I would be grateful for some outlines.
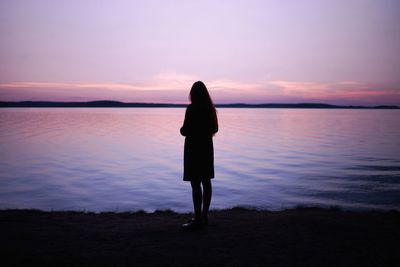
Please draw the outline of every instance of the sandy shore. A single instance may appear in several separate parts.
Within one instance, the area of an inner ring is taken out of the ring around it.
[[[51,266],[400,266],[400,212],[351,212],[332,209],[300,208],[297,209],[275,212],[235,209],[210,212],[210,224],[206,229],[190,232],[180,229],[180,224],[190,218],[191,214],[178,214],[173,212],[137,213],[103,213],[65,212],[44,212],[33,210],[0,210],[1,266]]]

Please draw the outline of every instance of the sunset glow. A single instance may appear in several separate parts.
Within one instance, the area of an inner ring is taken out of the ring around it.
[[[198,3],[191,1],[59,1],[42,0],[33,1],[0,1],[0,34],[3,38],[0,48],[0,101],[23,101],[27,100],[68,101],[115,100],[127,102],[152,102],[185,103],[191,85],[198,80],[205,81],[216,103],[280,103],[321,102],[333,104],[360,105],[400,105],[400,52],[400,3],[394,0],[374,1],[370,0],[330,1],[205,1]]]

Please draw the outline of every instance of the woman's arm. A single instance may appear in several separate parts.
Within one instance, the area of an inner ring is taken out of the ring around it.
[[[218,120],[216,115],[215,119],[214,126],[213,132],[212,130],[213,134],[213,135],[218,132]]]
[[[188,106],[185,113],[185,117],[183,125],[180,129],[180,131],[181,135],[186,136],[190,133],[190,127],[191,129],[190,123],[191,125],[191,110],[190,106]]]

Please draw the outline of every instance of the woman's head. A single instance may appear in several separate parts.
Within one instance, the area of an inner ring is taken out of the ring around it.
[[[210,122],[211,122],[210,127],[211,127],[210,131],[214,134],[218,131],[218,121],[215,107],[212,101],[208,91],[204,83],[200,81],[196,81],[192,86],[189,97],[192,104],[195,107],[205,111],[205,114],[208,114]]]
[[[206,87],[204,83],[200,81],[196,81],[192,86],[190,93],[190,100],[193,105],[197,105],[207,107],[212,107],[214,106],[210,96]]]

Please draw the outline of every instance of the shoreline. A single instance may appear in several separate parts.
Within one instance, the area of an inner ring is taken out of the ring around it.
[[[271,211],[237,208],[210,211],[209,225],[200,231],[184,231],[179,226],[193,216],[191,213],[177,213],[169,210],[147,213],[143,211],[131,212],[100,212],[19,210],[0,210],[0,235],[2,239],[0,250],[0,255],[4,266],[26,266],[36,264],[43,266],[237,266],[397,266],[400,262],[400,211],[352,211],[330,208],[299,207],[280,211]]]
[[[400,208],[394,207],[349,207],[337,205],[307,205],[299,204],[301,205],[287,206],[283,206],[279,208],[264,207],[260,207],[249,205],[242,205],[223,208],[211,208],[209,212],[225,212],[234,210],[241,211],[274,213],[303,210],[316,210],[335,211],[355,213],[400,213]],[[173,208],[159,209],[135,209],[131,210],[121,209],[92,210],[88,209],[51,209],[29,208],[20,208],[0,208],[0,213],[8,212],[39,213],[70,213],[93,214],[127,214],[131,215],[140,214],[171,214],[184,215],[193,214],[192,209],[184,210],[174,210]]]

